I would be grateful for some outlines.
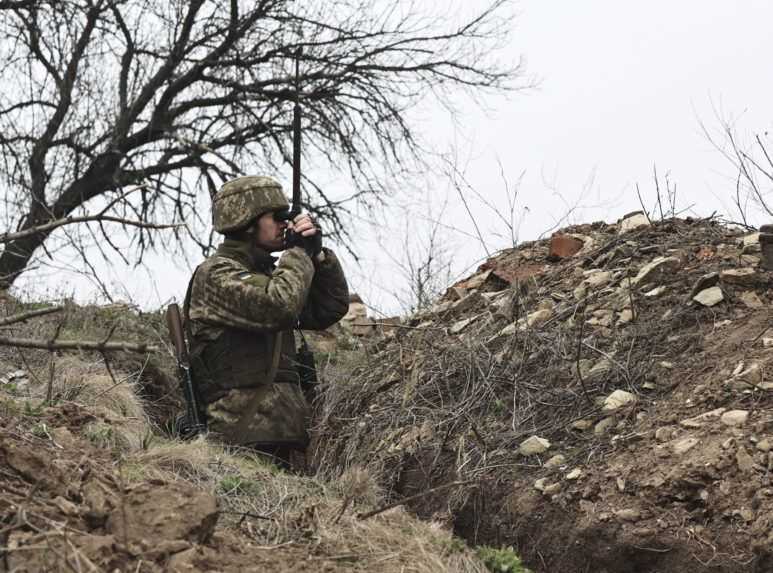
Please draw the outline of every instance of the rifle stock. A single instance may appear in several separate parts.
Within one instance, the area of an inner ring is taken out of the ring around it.
[[[183,331],[181,315],[179,307],[175,302],[167,307],[166,318],[171,340],[175,349],[175,356],[178,368],[178,376],[186,404],[186,411],[185,422],[181,425],[180,432],[183,437],[189,438],[206,431],[206,424],[202,414],[195,385],[190,370],[189,357]]]

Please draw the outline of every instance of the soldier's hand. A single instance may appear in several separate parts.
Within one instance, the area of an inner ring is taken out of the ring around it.
[[[316,225],[312,218],[307,214],[303,213],[295,217],[295,219],[288,224],[289,235],[292,239],[288,242],[288,246],[300,246],[313,258],[322,250],[322,232]]]

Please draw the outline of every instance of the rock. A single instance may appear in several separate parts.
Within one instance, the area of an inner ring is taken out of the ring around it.
[[[720,418],[726,410],[725,408],[717,408],[717,409],[703,413],[697,416],[680,421],[679,425],[685,428],[701,428],[708,422]]]
[[[557,468],[565,464],[566,460],[562,454],[556,454],[549,459],[544,463],[544,467],[552,469],[553,468]]]
[[[480,292],[475,291],[467,295],[453,304],[451,310],[456,317],[467,313],[475,308],[487,306],[487,302]]]
[[[526,323],[527,327],[531,328],[535,328],[540,326],[547,322],[553,315],[553,311],[550,309],[541,309],[536,311],[529,314],[526,319]]]
[[[573,290],[573,295],[575,299],[579,300],[584,298],[587,294],[587,289],[585,285],[581,284]]]
[[[720,275],[722,282],[734,285],[748,287],[752,287],[758,284],[760,280],[758,273],[752,268],[746,268],[730,269],[722,271]]]
[[[618,233],[621,234],[634,230],[650,226],[650,222],[647,216],[643,212],[639,211],[625,216],[619,223]]]
[[[551,443],[546,439],[536,436],[531,436],[522,442],[519,447],[518,451],[521,455],[526,456],[537,455],[545,452],[551,447]]]
[[[675,257],[658,257],[641,268],[632,282],[633,285],[642,285],[652,283],[658,281],[664,277],[677,270],[681,264],[680,260]]]
[[[671,444],[671,448],[672,452],[676,455],[683,455],[699,443],[699,440],[693,437],[686,437],[675,442]]]
[[[572,470],[564,477],[568,480],[572,480],[571,481],[577,480],[581,477],[583,472],[580,468],[576,468]]]
[[[663,294],[667,289],[667,287],[663,286],[659,286],[644,293],[644,296],[648,298],[652,298],[657,297]]]
[[[553,260],[568,258],[573,256],[583,248],[584,242],[575,236],[563,234],[556,234],[551,237],[549,249],[549,258]]]
[[[451,334],[457,334],[461,332],[468,326],[475,321],[479,317],[468,317],[470,318],[463,319],[455,323],[450,327],[449,332]]]
[[[690,297],[693,297],[703,290],[714,286],[718,284],[720,280],[720,275],[716,272],[711,272],[700,277],[694,284],[691,290]]]
[[[763,302],[757,294],[753,291],[744,291],[737,296],[743,304],[749,308],[753,309],[757,309],[762,308],[765,306]]]
[[[746,236],[742,237],[742,246],[746,247],[747,246],[758,245],[760,241],[760,233],[756,232]]]
[[[721,421],[724,425],[732,427],[740,426],[745,424],[748,418],[749,412],[744,410],[731,410],[724,413],[721,417]]]
[[[608,327],[612,325],[614,321],[615,315],[614,311],[607,309],[600,309],[593,312],[591,318],[586,321],[586,324],[593,326],[597,326]]]
[[[743,446],[739,446],[739,447],[736,453],[736,462],[740,471],[746,473],[751,472],[754,467],[754,461],[752,457],[746,450]]]
[[[596,424],[594,428],[594,434],[598,436],[604,434],[611,429],[616,425],[616,417],[612,416],[603,419]]]
[[[595,364],[587,373],[585,377],[587,381],[593,381],[603,376],[613,369],[613,363],[607,359],[603,359]]]
[[[734,379],[741,380],[747,382],[753,385],[760,385],[764,380],[764,371],[760,364],[756,362],[752,362],[749,366],[739,373],[735,374]]]
[[[546,496],[551,496],[556,494],[560,492],[562,488],[561,482],[557,482],[546,486],[543,492]]]
[[[674,432],[673,428],[665,427],[659,427],[655,432],[655,438],[657,441],[662,443],[670,441],[672,439]]]
[[[592,317],[586,321],[586,324],[593,326],[597,326],[608,327],[612,325],[614,321],[615,315],[614,310],[604,309],[600,309],[592,312]]]
[[[716,286],[703,290],[691,298],[692,300],[706,307],[712,307],[724,300],[724,296],[721,287]]]
[[[626,307],[620,314],[618,319],[617,324],[621,326],[630,323],[633,319],[634,315],[632,309]]]
[[[622,493],[625,492],[626,484],[626,480],[620,477],[616,477],[616,484],[618,491]]]
[[[549,480],[549,478],[545,477],[546,478],[541,478],[536,480],[534,483],[534,488],[541,492],[544,492],[546,486]]]
[[[624,521],[632,522],[640,520],[641,515],[639,511],[635,509],[622,509],[614,512],[615,516]]]
[[[770,452],[773,448],[770,440],[766,438],[760,441],[756,444],[756,449],[763,452]]]
[[[623,390],[616,390],[605,398],[602,411],[607,413],[616,411],[618,409],[626,405],[631,404],[636,402],[637,398],[634,394]]]
[[[614,273],[607,271],[603,271],[596,269],[588,271],[587,277],[584,282],[589,288],[599,288],[609,283],[612,279]]]
[[[578,420],[572,423],[571,426],[574,430],[585,431],[593,427],[593,421],[582,419],[584,420]]]

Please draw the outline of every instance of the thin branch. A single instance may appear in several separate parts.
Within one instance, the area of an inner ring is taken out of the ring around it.
[[[56,340],[54,339],[47,341],[36,339],[28,339],[5,337],[0,337],[0,346],[7,346],[25,348],[43,349],[52,351],[57,350],[76,350],[106,352],[123,352],[154,353],[159,352],[162,350],[157,346],[145,343],[134,343],[122,341],[109,342],[74,340]]]
[[[54,313],[60,312],[66,308],[63,306],[57,306],[30,311],[0,318],[0,326],[5,326],[16,323],[25,321],[29,319]]]

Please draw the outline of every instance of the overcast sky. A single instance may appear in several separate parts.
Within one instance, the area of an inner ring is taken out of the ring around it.
[[[522,0],[504,59],[526,58],[528,72],[540,80],[537,88],[503,97],[488,97],[485,113],[463,98],[456,126],[438,106],[425,106],[415,111],[416,120],[438,152],[453,150],[468,183],[502,212],[508,209],[500,162],[511,189],[523,171],[515,213],[520,216],[519,240],[534,239],[557,224],[612,220],[640,206],[634,189],[637,181],[648,204],[654,203],[653,163],[677,185],[677,206],[683,209],[694,203],[692,214],[707,215],[717,210],[736,220],[731,201],[735,185],[732,167],[711,145],[701,130],[701,121],[713,132],[721,128],[720,118],[735,122],[738,132],[747,138],[773,128],[773,33],[773,3],[769,0],[651,0],[643,3],[624,0]],[[431,225],[414,213],[406,219],[398,210],[388,226],[369,227],[363,222],[358,223],[362,236],[360,265],[346,261],[353,288],[385,313],[399,311],[400,303],[389,293],[401,290],[400,272],[392,259],[400,258],[405,228],[419,236]],[[105,283],[145,306],[153,307],[183,295],[190,271],[184,264],[172,265],[166,256],[154,257],[150,271],[115,268]],[[453,270],[456,275],[486,255],[457,192],[438,176],[424,183],[436,214],[447,199],[443,221],[449,227],[441,238],[453,251]],[[468,190],[466,196],[490,252],[507,246],[507,228]],[[94,290],[84,278],[72,283],[81,300]],[[566,222],[560,218],[574,208]],[[40,280],[31,272],[27,280]]]

